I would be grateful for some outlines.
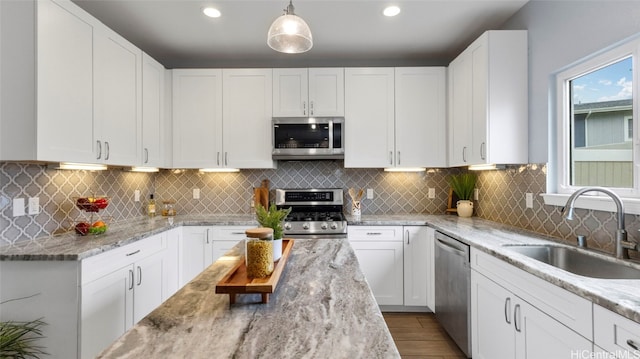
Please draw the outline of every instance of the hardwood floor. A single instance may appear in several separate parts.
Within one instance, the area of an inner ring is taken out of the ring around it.
[[[383,313],[384,318],[402,358],[405,359],[452,359],[467,358],[464,354],[456,345],[436,320],[433,313]]]

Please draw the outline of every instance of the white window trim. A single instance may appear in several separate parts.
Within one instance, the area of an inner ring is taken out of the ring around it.
[[[639,109],[640,97],[640,38],[636,38],[623,44],[600,53],[556,74],[556,96],[555,100],[556,114],[556,141],[554,170],[549,172],[548,182],[554,182],[556,193],[549,193],[541,194],[546,205],[564,206],[570,194],[581,187],[569,185],[570,176],[568,163],[570,159],[569,137],[570,125],[568,119],[570,115],[566,101],[570,93],[568,80],[610,64],[628,56],[633,56],[633,94],[633,117],[637,116],[635,109]],[[611,188],[622,198],[626,214],[640,214],[640,157],[639,126],[634,126],[633,156],[636,160],[634,166],[634,188]],[[578,208],[614,212],[616,208],[613,202],[608,196],[594,192],[589,192],[578,199],[574,205]]]
[[[629,120],[632,120],[633,120],[633,118],[633,116],[624,116],[623,120],[624,122],[624,135],[625,141],[632,141],[633,139],[634,138],[629,138],[628,134],[629,132]],[[635,134],[635,131],[632,124],[632,130],[633,130]],[[633,121],[632,122],[633,125],[633,122]]]

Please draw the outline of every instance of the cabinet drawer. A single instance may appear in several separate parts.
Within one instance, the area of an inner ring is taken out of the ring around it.
[[[403,240],[402,226],[348,226],[347,230],[348,232],[348,239],[351,241],[401,241]]]
[[[231,240],[238,241],[243,239],[246,237],[245,233],[246,229],[255,227],[253,226],[221,226],[219,227],[217,226],[213,228],[214,234],[213,240]]]
[[[81,266],[81,284],[88,283],[114,271],[122,267],[135,262],[164,249],[167,247],[166,238],[165,234],[159,234],[135,242],[83,260]]]
[[[594,344],[609,352],[613,352],[621,358],[640,358],[640,328],[640,324],[606,309],[598,305],[594,305],[593,313],[594,317]]]
[[[488,254],[472,248],[471,253],[471,264],[473,269],[490,278],[513,293],[543,312],[565,325],[589,340],[593,339],[592,303],[581,297],[511,265]]]

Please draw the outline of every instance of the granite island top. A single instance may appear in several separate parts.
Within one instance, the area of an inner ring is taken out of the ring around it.
[[[268,304],[253,304],[260,301],[260,295],[238,295],[236,304],[230,306],[228,294],[215,294],[215,285],[240,258],[242,246],[238,245],[229,253],[217,261],[141,321],[100,354],[99,358],[161,358],[165,357],[196,358],[400,358],[399,354],[369,287],[363,276],[353,250],[346,239],[326,240],[299,239],[295,242],[278,285]]]
[[[618,280],[589,278],[570,273],[509,250],[508,245],[519,244],[529,245],[554,243],[556,245],[563,245],[556,239],[506,225],[474,217],[470,218],[462,218],[454,215],[400,214],[392,215],[363,215],[357,219],[347,215],[348,225],[429,225],[470,245],[475,248],[488,253],[532,274],[626,317],[640,323],[640,280]],[[159,217],[154,219],[142,218],[111,226],[106,234],[95,237],[79,237],[73,233],[30,241],[22,241],[12,246],[0,246],[0,260],[80,260],[127,244],[181,225],[235,225],[252,227],[257,224],[253,216],[246,214],[177,215],[173,225],[168,225],[167,219]],[[590,249],[589,252],[609,260],[616,260],[610,255],[600,255]],[[638,262],[625,261],[626,265],[640,269]]]

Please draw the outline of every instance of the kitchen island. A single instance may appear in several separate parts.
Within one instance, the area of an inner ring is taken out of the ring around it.
[[[326,240],[301,240],[296,240],[276,290],[271,296],[268,304],[259,304],[261,295],[238,295],[236,304],[230,306],[228,294],[215,294],[215,285],[242,257],[242,246],[238,245],[208,268],[131,329],[100,354],[101,358],[175,357],[194,358],[400,358],[399,354],[369,287],[360,269],[353,250],[346,239]]]

